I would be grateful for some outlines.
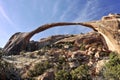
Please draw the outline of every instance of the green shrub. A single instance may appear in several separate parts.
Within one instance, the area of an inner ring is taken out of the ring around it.
[[[25,55],[26,51],[24,50],[23,49],[20,53],[20,55]]]
[[[3,53],[1,49],[0,52],[0,60],[3,55]]]
[[[41,62],[36,64],[32,70],[29,70],[28,76],[29,75],[31,77],[37,76],[43,74],[45,70],[49,69],[50,67],[51,69],[51,64],[47,61],[43,62]]]
[[[64,58],[62,55],[60,55],[57,60],[56,63],[56,65],[54,67],[57,71],[60,70],[64,69],[67,65],[68,66],[66,62],[65,56]]]
[[[82,51],[85,51],[85,44],[82,43],[80,47],[81,52]]]
[[[88,66],[86,65],[82,65],[80,66],[75,69],[71,71],[72,79],[73,80],[91,80],[89,73]]]
[[[9,79],[14,80],[20,80],[20,76],[17,72],[17,71],[13,65],[0,59],[0,80],[11,80]]]
[[[64,58],[61,54],[58,59],[59,64],[61,64],[65,63],[66,59],[65,61],[65,56]]]
[[[103,57],[108,56],[108,53],[104,52],[100,52],[100,56]]]
[[[109,57],[110,59],[108,63],[107,62],[103,71],[103,76],[108,80],[112,80],[110,79],[115,80],[120,80],[120,55],[118,55],[114,52],[112,52]]]
[[[120,56],[115,52],[111,52],[109,56],[110,60],[115,59],[113,58]]]
[[[69,72],[68,72],[64,70],[58,70],[60,71],[56,72],[55,76],[55,80],[72,80],[72,78]]]

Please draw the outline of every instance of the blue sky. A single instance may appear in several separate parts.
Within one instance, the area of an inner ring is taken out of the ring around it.
[[[36,28],[41,25],[48,23],[57,22],[79,22],[95,20],[100,19],[102,16],[107,15],[110,13],[120,13],[120,0],[0,0],[0,47],[4,47],[4,46],[8,40],[14,33],[19,32],[27,32],[32,30]],[[49,29],[34,36],[32,39],[37,40],[38,40],[41,38],[47,37],[52,35],[63,34],[78,34],[82,32],[88,32],[92,30],[84,27],[72,26],[71,27],[67,29],[67,27],[58,27]]]

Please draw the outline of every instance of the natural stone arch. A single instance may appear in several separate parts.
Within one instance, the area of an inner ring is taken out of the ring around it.
[[[25,49],[26,45],[28,44],[30,39],[31,39],[31,37],[38,33],[50,28],[60,26],[76,25],[80,25],[91,28],[101,34],[105,40],[109,50],[118,52],[119,54],[120,52],[120,15],[118,14],[111,14],[106,17],[103,17],[101,20],[89,22],[74,23],[70,22],[62,22],[58,23],[46,24],[41,26],[34,30],[30,32],[26,32],[22,33],[21,32],[17,33],[14,34],[9,40],[3,49],[4,52],[8,54],[10,54],[12,51],[12,55],[15,52],[19,53],[20,51]]]
[[[58,22],[60,23],[56,23],[46,24],[41,26],[34,30],[30,32],[18,32],[11,36],[11,37],[3,49],[4,52],[6,52],[4,53],[8,55],[13,54],[19,54],[20,51],[25,50],[27,45],[32,37],[36,34],[41,32],[47,29],[54,27],[61,26],[76,25],[81,25],[81,23],[77,23],[67,22]]]

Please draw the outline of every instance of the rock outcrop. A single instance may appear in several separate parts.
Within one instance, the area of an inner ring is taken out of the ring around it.
[[[16,33],[10,38],[8,42],[5,46],[3,50],[6,54],[10,55],[11,54],[19,54],[20,51],[25,50],[26,50],[27,45],[30,41],[30,38],[36,34],[47,29],[58,26],[74,25],[80,25],[85,26],[91,28],[101,34],[103,37],[104,44],[107,45],[108,49],[112,51],[116,51],[116,52],[120,53],[120,14],[109,14],[109,15],[102,18],[101,20],[89,22],[74,23],[70,22],[72,23],[67,22],[69,23],[66,22],[47,24],[44,25],[39,27],[36,29],[30,32],[20,33],[22,32]]]
[[[59,35],[53,36],[46,38],[40,40],[37,44],[40,42],[41,44],[44,43],[43,47],[42,47],[35,51],[29,51],[23,52],[25,51],[20,52],[20,55],[10,55],[5,56],[5,55],[1,57],[1,61],[4,61],[12,65],[14,65],[16,73],[18,73],[20,76],[15,80],[52,80],[56,79],[55,80],[59,77],[60,80],[62,78],[58,76],[62,76],[62,74],[68,75],[73,77],[75,76],[71,73],[75,72],[77,78],[79,78],[79,75],[85,77],[84,75],[87,75],[83,72],[90,71],[86,73],[90,75],[86,76],[86,80],[88,80],[88,78],[91,78],[91,80],[95,80],[93,79],[100,80],[104,80],[103,78],[99,79],[98,78],[102,77],[101,72],[103,70],[104,66],[104,62],[107,62],[109,59],[108,55],[112,53],[106,50],[101,38],[101,35],[97,32],[93,31],[85,34],[67,35]],[[75,79],[66,79],[66,78],[62,80],[77,80]],[[76,71],[79,72],[83,73],[78,75],[77,75]],[[86,66],[86,68],[81,68],[82,66]],[[35,46],[34,44],[32,45],[31,43],[31,46]],[[7,72],[5,73],[9,74],[11,73]],[[37,43],[33,41],[33,43],[34,43],[36,44]],[[83,80],[83,79],[84,78],[80,79]],[[3,70],[2,67],[1,69]],[[65,70],[64,72],[62,71]],[[7,69],[6,67],[5,69]],[[15,77],[17,77],[16,75]],[[99,77],[97,78],[95,77]],[[11,77],[10,79],[12,79]],[[51,46],[48,46],[49,45]]]
[[[49,72],[45,72],[42,76],[38,77],[38,79],[36,80],[54,80],[55,76],[53,71],[47,71]]]
[[[109,15],[104,17],[100,20],[91,22],[86,22],[82,25],[87,26],[89,26],[90,27],[99,33],[103,36],[105,41],[107,45],[109,50],[118,52],[119,54],[120,52],[120,14],[109,14]]]

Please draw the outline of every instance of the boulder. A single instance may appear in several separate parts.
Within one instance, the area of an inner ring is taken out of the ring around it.
[[[54,80],[55,76],[53,71],[47,71],[49,72],[45,72],[42,76],[38,77],[38,79],[36,80]]]

